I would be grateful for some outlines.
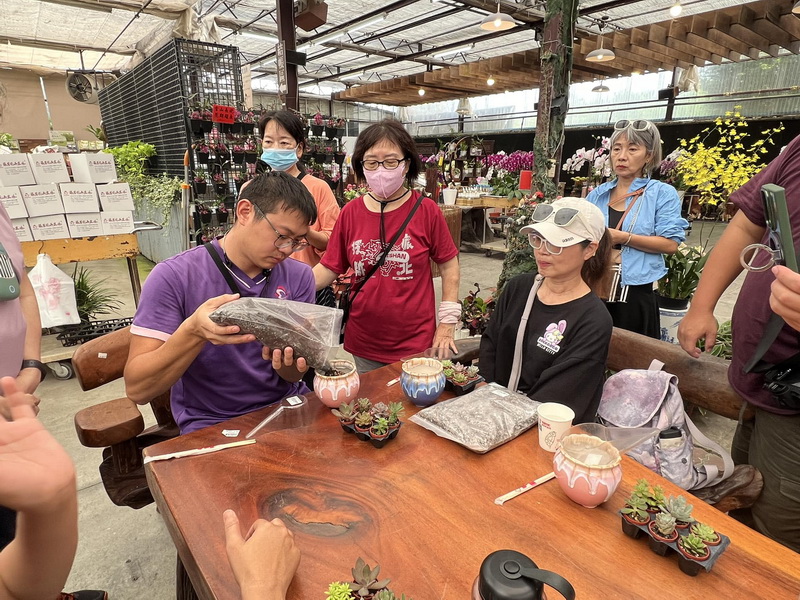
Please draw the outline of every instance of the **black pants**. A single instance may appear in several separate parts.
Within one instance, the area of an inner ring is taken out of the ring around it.
[[[657,339],[661,338],[659,309],[652,284],[645,284],[634,286],[628,286],[627,302],[605,302],[606,306],[612,317],[614,326],[631,331]]]

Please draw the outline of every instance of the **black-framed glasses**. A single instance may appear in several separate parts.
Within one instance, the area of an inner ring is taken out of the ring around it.
[[[283,251],[283,252],[294,253],[301,250],[309,245],[308,239],[296,239],[280,233],[257,205],[251,202],[252,206],[259,217],[265,219],[277,236],[274,244],[277,249]]]
[[[553,223],[562,227],[570,225],[580,213],[578,209],[567,207],[560,208],[555,210],[553,206],[549,204],[538,204],[534,210],[532,217],[533,222],[542,222],[548,220],[553,214]]]
[[[362,160],[361,162],[364,169],[369,171],[373,171],[377,170],[379,166],[383,166],[386,170],[395,170],[403,163],[408,160],[407,158],[397,159],[390,158],[382,161],[372,160]]]
[[[543,247],[549,255],[560,255],[563,251],[563,247],[555,246],[536,233],[528,233],[528,239],[530,244],[534,249],[539,250]]]
[[[652,123],[646,120],[620,120],[615,123],[614,129],[617,131],[628,129],[629,127],[635,131],[647,131],[651,127]]]

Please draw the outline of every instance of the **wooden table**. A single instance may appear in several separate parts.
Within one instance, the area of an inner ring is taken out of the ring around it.
[[[306,408],[285,413],[257,437],[257,444],[204,456],[149,463],[146,468],[149,486],[200,598],[227,600],[240,598],[225,555],[222,511],[234,508],[246,526],[257,517],[282,518],[294,532],[303,557],[287,598],[291,600],[321,599],[329,582],[347,580],[357,557],[381,566],[381,576],[391,578],[390,588],[420,600],[466,600],[483,559],[492,551],[507,548],[523,552],[544,568],[560,573],[574,585],[578,598],[632,600],[722,598],[797,599],[800,592],[800,555],[756,533],[700,501],[694,500],[696,517],[729,536],[732,543],[711,571],[692,578],[679,571],[676,556],[663,558],[650,551],[644,539],[634,540],[622,535],[618,512],[636,480],[641,477],[662,485],[668,494],[686,493],[626,457],[623,464],[624,480],[611,501],[594,509],[583,508],[568,499],[554,480],[498,507],[493,499],[552,469],[552,455],[538,448],[535,429],[482,456],[406,421],[396,439],[380,450],[342,431],[336,419],[311,394]],[[272,409],[266,409],[145,449],[151,455],[222,443],[221,429],[240,429],[242,437]],[[399,385],[384,386],[400,372],[397,363],[362,377],[361,395],[387,402],[403,395]]]

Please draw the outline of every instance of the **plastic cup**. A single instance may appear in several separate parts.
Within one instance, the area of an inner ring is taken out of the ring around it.
[[[568,429],[572,426],[572,422],[575,417],[574,411],[569,407],[559,403],[554,403],[550,402],[541,404],[538,409],[539,446],[543,449],[550,452],[556,452],[560,444],[560,441]]]
[[[456,202],[458,191],[457,189],[452,189],[448,188],[443,190],[444,205],[454,205]]]

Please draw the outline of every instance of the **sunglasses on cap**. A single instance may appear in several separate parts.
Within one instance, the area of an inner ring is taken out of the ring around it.
[[[636,120],[632,121],[628,120],[620,120],[615,123],[614,129],[618,131],[628,129],[629,127],[635,131],[647,131],[651,127],[652,123],[646,120]]]
[[[533,222],[542,222],[548,220],[554,212],[553,223],[559,226],[564,227],[570,225],[581,212],[574,208],[565,207],[555,210],[551,204],[538,204],[534,210],[532,217]]]

